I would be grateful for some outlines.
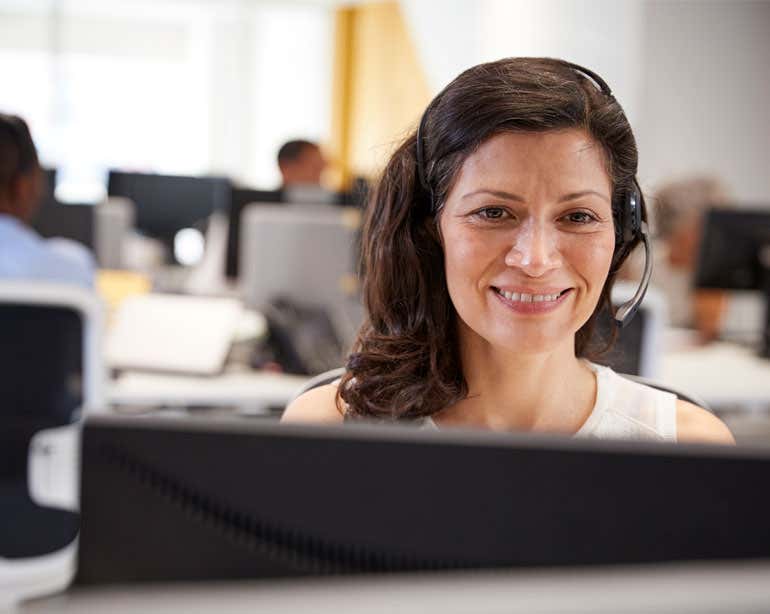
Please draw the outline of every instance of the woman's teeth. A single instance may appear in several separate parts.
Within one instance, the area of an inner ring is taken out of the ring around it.
[[[508,292],[497,289],[495,290],[507,299],[516,302],[541,302],[556,301],[561,295],[561,293],[547,294],[532,294],[512,292]]]

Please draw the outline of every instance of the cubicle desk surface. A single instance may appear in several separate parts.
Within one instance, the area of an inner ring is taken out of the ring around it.
[[[214,408],[229,407],[257,413],[272,408],[284,407],[310,377],[258,371],[233,371],[214,376],[191,376],[136,372],[124,372],[108,384],[108,404],[114,408]]]
[[[529,614],[657,614],[734,614],[767,612],[770,607],[770,562],[738,562],[729,563],[672,564],[649,566],[626,566],[586,569],[534,570],[407,574],[397,576],[177,584],[127,585],[108,587],[75,587],[66,593],[26,603],[18,609],[19,614],[88,614],[92,613],[129,614],[143,613],[164,614],[246,614],[258,613],[357,614],[419,614],[432,613],[451,614],[520,613]]]
[[[705,346],[666,352],[663,358],[663,365],[661,381],[699,396],[714,409],[741,407],[752,409],[770,409],[770,360],[760,358],[755,350],[748,347],[730,343],[716,342]]]

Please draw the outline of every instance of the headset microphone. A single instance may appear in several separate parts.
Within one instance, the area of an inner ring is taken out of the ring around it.
[[[621,242],[620,249],[623,250],[623,244],[629,243],[638,237],[643,244],[645,252],[645,264],[640,284],[632,298],[618,307],[613,317],[616,324],[619,328],[623,328],[632,320],[646,293],[652,272],[653,266],[652,251],[647,223],[642,219],[643,199],[641,191],[634,178],[633,186],[626,198],[619,222],[620,232],[619,238]]]
[[[645,251],[645,263],[641,281],[633,297],[628,301],[619,306],[614,315],[614,321],[619,328],[623,328],[631,321],[642,301],[646,293],[649,283],[653,267],[653,263],[647,225],[646,222],[642,222],[640,230],[640,235]]]

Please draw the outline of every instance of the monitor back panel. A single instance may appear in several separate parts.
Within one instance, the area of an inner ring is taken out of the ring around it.
[[[170,239],[181,229],[203,225],[209,216],[216,210],[226,211],[229,207],[230,187],[228,180],[214,177],[199,177],[130,173],[111,171],[109,175],[108,188],[108,195],[130,198],[135,204],[137,229],[151,236],[164,239]]]
[[[79,581],[89,583],[157,580],[190,580],[440,569],[579,565],[770,557],[770,496],[764,486],[770,465],[767,457],[726,448],[574,441],[486,433],[436,432],[378,427],[292,427],[274,424],[185,422],[104,417],[88,420],[84,434]]]
[[[42,236],[46,238],[66,238],[80,243],[88,249],[93,250],[95,245],[94,228],[95,205],[85,204],[69,204],[61,203],[53,199],[47,199],[41,205],[32,222],[33,228]]]
[[[695,277],[695,287],[742,290],[763,289],[764,277],[760,256],[761,247],[770,245],[770,207],[764,206],[753,210],[736,208],[712,209],[705,215]]]
[[[255,203],[263,203],[275,205],[283,201],[283,196],[280,190],[267,191],[246,188],[232,187],[226,252],[225,275],[230,278],[237,278],[239,273],[240,236],[241,214],[247,205]]]

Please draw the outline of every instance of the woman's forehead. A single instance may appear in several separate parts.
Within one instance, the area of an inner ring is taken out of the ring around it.
[[[603,148],[585,131],[578,129],[568,129],[548,132],[511,132],[499,133],[486,140],[464,160],[455,179],[452,192],[482,186],[490,189],[527,191],[539,182],[546,182],[555,189],[589,189],[605,191],[608,197],[611,192],[611,184]]]

